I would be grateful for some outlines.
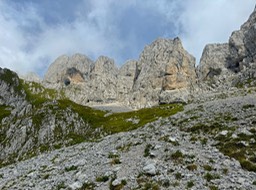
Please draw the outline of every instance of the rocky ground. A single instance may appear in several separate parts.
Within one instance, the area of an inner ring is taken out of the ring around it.
[[[255,156],[255,148],[256,137],[255,133],[256,111],[256,100],[254,91],[239,97],[236,91],[234,97],[224,98],[213,98],[208,100],[186,105],[184,110],[168,118],[162,118],[139,129],[129,132],[110,135],[97,142],[84,143],[46,153],[25,161],[20,162],[0,169],[0,189],[124,189],[238,189],[256,189]],[[245,151],[244,160],[250,160],[251,168],[238,157],[224,150],[226,143],[231,141],[237,143],[236,151]],[[241,140],[241,136],[246,137]]]

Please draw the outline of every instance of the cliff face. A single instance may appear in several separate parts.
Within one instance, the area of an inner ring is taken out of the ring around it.
[[[94,62],[89,61],[85,56],[75,55],[73,57],[61,56],[50,66],[48,71],[45,76],[44,84],[49,87],[53,87],[64,90],[66,95],[75,102],[84,104],[93,103],[107,103],[116,101],[135,108],[149,107],[158,104],[161,96],[166,93],[173,92],[180,90],[180,92],[185,89],[190,90],[191,86],[196,81],[195,64],[195,58],[185,51],[179,38],[177,38],[173,40],[159,39],[144,49],[138,61],[129,61],[119,69],[115,65],[112,59],[105,57],[100,57]],[[171,101],[164,98],[161,99],[164,101]]]
[[[255,9],[247,21],[241,26],[240,30],[234,31],[230,37],[229,42],[224,44],[210,44],[205,47],[199,66],[197,70],[199,76],[199,80],[203,83],[206,81],[214,83],[212,87],[227,87],[225,88],[235,87],[243,85],[254,85],[254,83],[250,84],[255,78],[256,74],[254,69],[256,62],[256,11]]]
[[[163,98],[159,98],[164,94],[173,92],[180,91],[180,92],[185,89],[190,90],[191,86],[196,82],[195,63],[195,58],[183,49],[181,41],[178,37],[173,40],[163,39],[159,39],[154,42],[150,45],[145,47],[138,61],[137,68],[137,72],[135,78],[134,84],[129,102],[132,106],[133,105],[140,107],[150,106],[158,104],[161,101],[159,100],[168,102],[169,100]],[[169,97],[171,97],[175,100],[174,96],[170,95]]]

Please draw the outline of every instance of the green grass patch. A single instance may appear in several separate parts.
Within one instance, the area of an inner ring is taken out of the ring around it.
[[[11,107],[9,107],[4,105],[0,105],[0,120],[2,121],[3,118],[8,117],[11,113]]]
[[[188,164],[187,169],[191,171],[197,170],[197,165],[193,164],[189,165]]]
[[[109,179],[109,177],[107,176],[99,176],[96,178],[96,182],[107,182]]]
[[[77,104],[69,100],[65,99],[63,100],[58,100],[59,107],[63,109],[70,108],[75,112],[77,112],[81,118],[93,128],[102,128],[106,132],[111,134],[113,133],[124,132],[136,129],[146,124],[154,121],[162,117],[167,117],[177,113],[178,112],[183,110],[183,104],[178,104],[162,105],[150,108],[141,109],[141,110],[122,113],[114,113],[106,117],[105,116],[106,112],[98,110],[93,109],[88,107]],[[134,123],[127,121],[132,118],[139,119],[139,123]]]
[[[69,167],[66,167],[65,170],[67,172],[77,170],[78,168],[79,167],[73,165]]]
[[[208,173],[207,172],[204,176],[204,180],[205,178],[209,183],[211,180],[218,179],[221,177],[219,175]]]
[[[144,151],[144,157],[146,157],[150,156],[150,150],[152,149],[152,145],[151,144],[147,144]]]

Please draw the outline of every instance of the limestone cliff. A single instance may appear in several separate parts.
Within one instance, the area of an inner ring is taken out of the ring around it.
[[[185,51],[179,38],[172,39],[159,39],[154,42],[143,50],[138,61],[129,61],[119,69],[115,65],[114,60],[101,56],[95,62],[91,61],[86,57],[78,54],[71,57],[65,56],[59,57],[49,68],[44,79],[44,84],[49,87],[64,91],[67,97],[76,102],[84,105],[88,104],[99,103],[120,102],[125,105],[135,108],[149,107],[157,104],[161,101],[167,103],[171,101],[176,101],[177,97],[180,99],[188,99],[181,95],[188,94],[196,80],[195,65],[195,58]]]
[[[217,87],[220,88],[240,87],[244,85],[254,85],[249,83],[255,79],[256,73],[254,69],[256,61],[256,11],[255,9],[247,21],[241,26],[240,30],[234,31],[231,36],[228,43],[222,44],[210,44],[206,46],[203,52],[197,71],[199,79],[202,84],[207,83],[211,86],[211,90],[216,90]]]

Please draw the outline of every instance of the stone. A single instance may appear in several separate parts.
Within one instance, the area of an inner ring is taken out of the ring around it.
[[[146,164],[143,168],[143,172],[149,175],[156,175],[156,168],[155,163],[148,163],[150,164]]]
[[[73,183],[74,184],[69,185],[69,189],[70,188],[73,190],[80,189],[83,185],[81,182],[77,181]]]
[[[226,130],[224,130],[220,132],[220,135],[226,136],[228,133],[228,131]]]
[[[122,184],[122,180],[120,179],[115,179],[112,183],[112,184],[114,187]]]

